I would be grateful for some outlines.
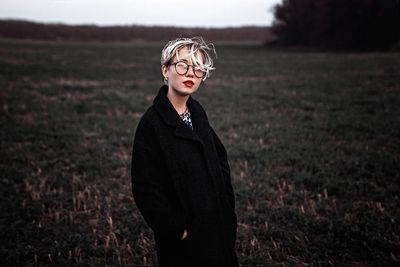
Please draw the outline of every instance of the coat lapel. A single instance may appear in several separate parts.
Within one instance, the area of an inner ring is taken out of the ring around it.
[[[187,102],[188,107],[190,112],[194,130],[189,129],[180,117],[169,100],[166,95],[169,88],[165,85],[160,88],[158,95],[155,98],[153,103],[156,110],[166,124],[172,127],[176,127],[174,132],[175,136],[186,139],[197,141],[204,145],[203,139],[210,133],[209,128],[209,124],[205,113],[199,103],[190,96]]]

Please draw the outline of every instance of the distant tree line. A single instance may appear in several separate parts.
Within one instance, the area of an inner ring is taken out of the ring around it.
[[[376,50],[383,50],[391,47],[399,41],[400,31],[400,15],[399,0],[283,0],[281,4],[276,5],[274,11],[275,19],[271,30],[277,37],[278,43],[289,45],[305,45],[321,47],[345,49]]]
[[[209,28],[186,28],[153,26],[141,26],[137,25],[129,26],[100,26],[91,25],[73,26],[61,24],[49,24],[35,23],[26,21],[4,20],[0,22],[0,37],[9,38],[39,40],[79,41],[100,41],[104,42],[145,41],[164,41],[181,36],[191,36],[200,35],[210,40],[217,41],[264,41],[270,37],[270,32],[268,27]]]

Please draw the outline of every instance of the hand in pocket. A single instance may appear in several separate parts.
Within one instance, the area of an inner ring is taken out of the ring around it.
[[[183,240],[187,237],[188,233],[186,229],[184,229],[183,236],[182,234],[181,240]]]

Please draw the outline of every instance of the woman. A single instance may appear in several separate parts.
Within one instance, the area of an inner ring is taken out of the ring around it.
[[[146,222],[154,232],[158,260],[160,265],[207,265],[238,266],[235,247],[237,220],[235,212],[235,203],[226,150],[209,123],[205,111],[199,103],[191,97],[214,68],[210,52],[215,52],[212,45],[207,43],[200,37],[181,38],[168,42],[162,51],[161,62],[165,85],[161,87],[152,105],[143,115],[136,129],[132,155],[132,189],[135,201]]]

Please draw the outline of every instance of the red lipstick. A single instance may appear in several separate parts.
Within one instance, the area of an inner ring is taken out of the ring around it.
[[[183,82],[184,85],[189,88],[193,87],[194,83],[194,82],[190,80],[187,80]]]

